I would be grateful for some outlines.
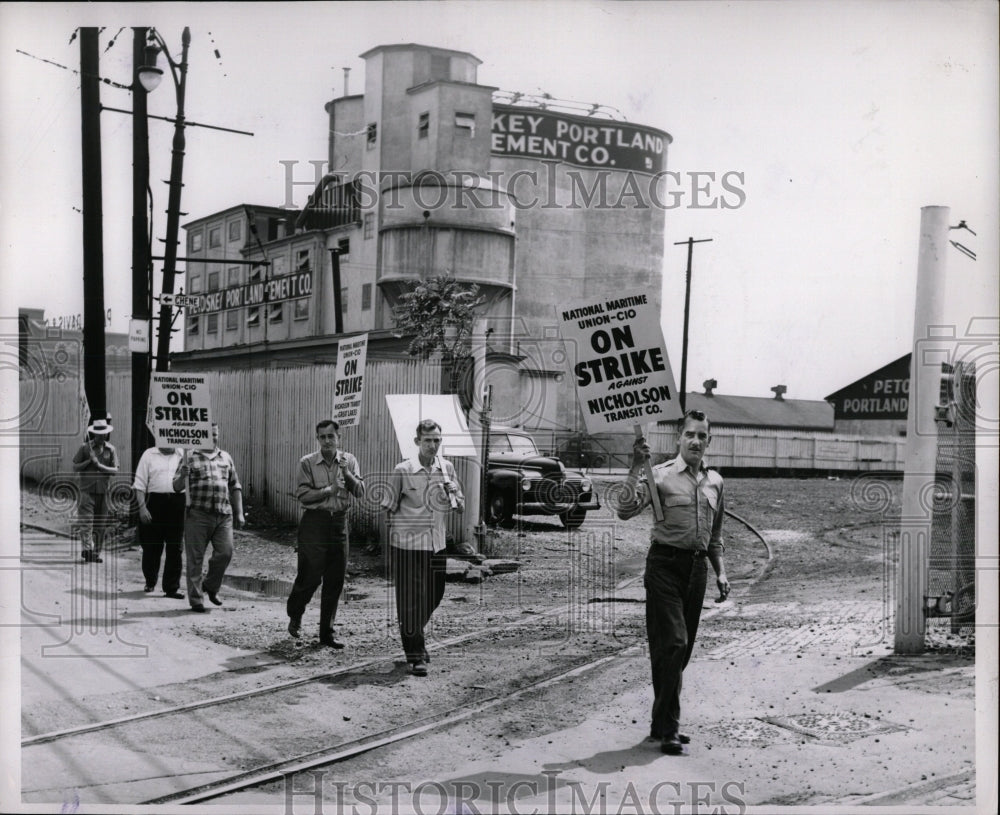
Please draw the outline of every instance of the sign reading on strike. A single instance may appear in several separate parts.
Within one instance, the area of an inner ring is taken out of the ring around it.
[[[368,334],[343,340],[339,342],[336,369],[336,379],[332,418],[342,427],[358,425],[362,403]]]
[[[153,373],[150,388],[148,422],[156,445],[190,449],[212,450],[210,394],[205,376],[196,374]]]
[[[562,337],[567,341],[568,356],[588,433],[595,433],[653,422],[679,419],[682,415],[672,372],[659,325],[659,308],[644,293],[612,298],[595,298],[569,305],[560,311]]]

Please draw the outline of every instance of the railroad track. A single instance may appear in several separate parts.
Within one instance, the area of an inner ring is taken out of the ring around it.
[[[147,798],[137,803],[150,804],[203,802],[284,779],[320,767],[348,761],[361,755],[452,726],[525,697],[599,669],[613,661],[640,651],[645,645],[645,638],[637,634],[633,641],[596,655],[574,660],[568,665],[555,658],[526,684],[517,681],[517,687],[496,689],[408,721],[404,724],[306,753],[258,763],[247,769],[226,773],[222,778]],[[205,699],[91,724],[40,734],[22,740],[22,762],[30,761],[30,748],[103,733],[157,719],[176,717],[165,729],[184,731],[183,716],[207,710],[218,712],[229,706],[231,715],[238,715],[240,703],[278,703],[267,699],[293,690],[320,686],[350,674],[374,671],[388,662],[385,654],[340,668],[235,694]],[[547,619],[567,614],[567,607],[559,607],[482,632],[476,631],[448,639],[435,646],[432,653],[461,644],[471,644],[481,637],[513,632],[530,625],[544,625]],[[749,582],[754,583],[762,578],[773,562],[771,547],[762,534],[741,517],[726,513],[746,526],[763,544],[767,552],[766,563]],[[617,584],[610,599],[634,585],[642,576],[633,576]],[[717,609],[711,609],[704,616],[711,616]]]

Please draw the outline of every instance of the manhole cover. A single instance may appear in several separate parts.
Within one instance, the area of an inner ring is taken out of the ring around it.
[[[756,746],[765,746],[775,742],[789,741],[786,733],[774,726],[757,719],[746,719],[744,720],[734,720],[721,723],[709,728],[709,732],[717,738],[725,741]]]
[[[881,720],[867,715],[850,712],[827,712],[823,713],[805,713],[788,716],[762,717],[762,720],[792,731],[818,739],[847,741],[876,734],[906,730],[903,726]]]

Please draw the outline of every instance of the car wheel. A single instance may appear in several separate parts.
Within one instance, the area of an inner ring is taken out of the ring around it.
[[[559,517],[564,527],[571,530],[579,528],[583,523],[586,517],[587,511],[578,508],[561,513]]]
[[[488,522],[492,525],[507,529],[514,527],[513,514],[513,502],[508,495],[502,492],[496,492],[490,495],[488,502]]]

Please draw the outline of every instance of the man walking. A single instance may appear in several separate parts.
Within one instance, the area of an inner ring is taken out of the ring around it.
[[[322,584],[319,629],[320,644],[340,650],[345,646],[333,636],[333,624],[344,584],[348,555],[347,513],[352,497],[364,497],[364,485],[355,456],[339,449],[340,438],[338,422],[324,419],[315,427],[319,450],[302,457],[298,465],[296,497],[304,509],[298,528],[297,574],[287,602],[288,632],[294,639],[300,636],[303,614],[316,589]]]
[[[394,577],[397,614],[403,648],[413,676],[426,676],[429,657],[425,647],[424,628],[443,598],[446,578],[445,531],[448,512],[464,510],[464,496],[456,478],[453,464],[439,455],[442,438],[441,426],[431,419],[418,423],[415,440],[419,454],[395,466],[392,476],[391,487],[383,505],[389,515],[390,561]]]
[[[144,591],[148,593],[155,589],[165,549],[162,584],[164,596],[181,600],[185,595],[179,592],[182,564],[182,551],[185,515],[185,493],[173,491],[173,479],[182,459],[181,452],[172,447],[151,447],[143,452],[136,469],[133,486],[139,514],[138,539],[142,549],[142,567],[145,583]]]
[[[226,569],[233,556],[233,528],[244,525],[242,490],[231,455],[219,448],[219,429],[217,424],[212,424],[213,450],[206,452],[196,450],[190,453],[185,452],[173,480],[173,488],[176,493],[187,489],[189,500],[184,530],[185,538],[186,578],[189,602],[192,611],[204,614],[203,591],[214,605],[223,605],[218,596]],[[204,555],[210,542],[213,548],[206,576],[202,579]]]
[[[88,426],[88,438],[75,453],[72,464],[74,470],[78,475],[79,496],[77,521],[81,542],[81,555],[84,562],[102,563],[101,553],[111,518],[107,495],[110,476],[119,470],[117,450],[107,441],[113,428],[106,420],[97,419]]]
[[[638,514],[655,499],[662,505],[663,520],[653,523],[644,581],[646,592],[646,617],[654,693],[651,736],[660,740],[662,753],[680,755],[689,738],[679,732],[682,675],[694,647],[706,585],[706,558],[712,563],[721,598],[727,597],[730,588],[723,562],[722,522],[724,513],[723,478],[705,467],[702,458],[710,443],[709,421],[703,412],[691,410],[679,422],[678,457],[653,468],[655,492],[639,476],[650,456],[650,448],[643,439],[635,440],[631,465],[622,499],[617,502],[617,516],[624,521]]]

